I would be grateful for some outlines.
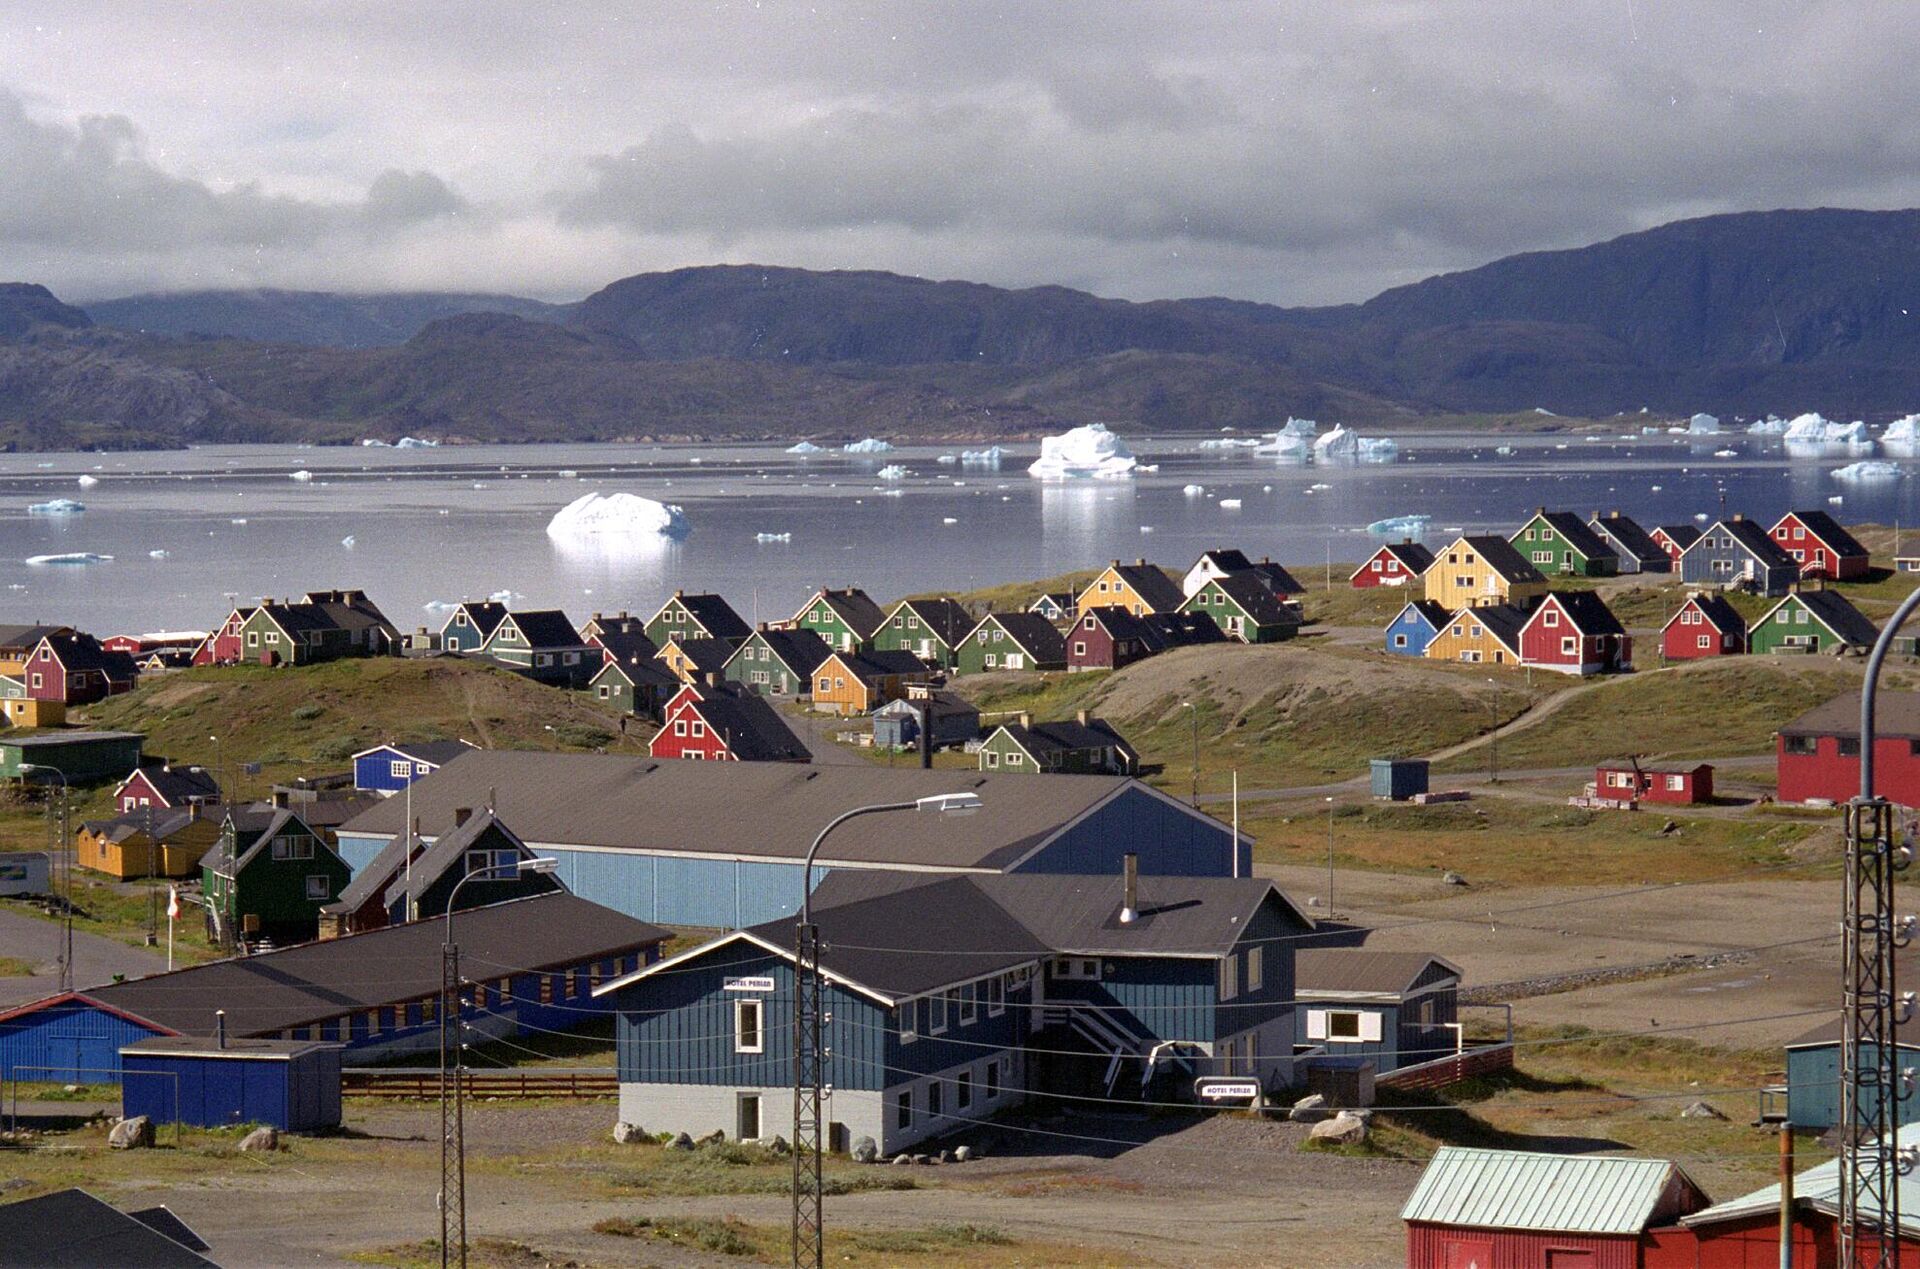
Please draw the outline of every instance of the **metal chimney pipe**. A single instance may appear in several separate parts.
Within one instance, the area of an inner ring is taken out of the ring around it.
[[[1138,919],[1138,903],[1137,892],[1138,886],[1137,853],[1128,851],[1123,857],[1123,906],[1119,916],[1120,923],[1131,924]]]
[[[930,692],[920,703],[919,731],[918,742],[920,765],[922,769],[932,769],[934,753],[933,733],[936,710],[935,702]]]
[[[215,1040],[217,1048],[223,1050],[227,1048],[226,1018],[225,1009],[216,1009],[215,1014]]]

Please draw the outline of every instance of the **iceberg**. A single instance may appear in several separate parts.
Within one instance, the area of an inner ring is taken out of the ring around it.
[[[589,493],[573,501],[554,515],[547,526],[548,537],[564,541],[610,537],[684,537],[689,530],[682,508],[626,492],[609,494]]]
[[[59,498],[44,502],[29,504],[27,510],[29,515],[60,516],[79,514],[85,511],[85,504],[69,499]]]
[[[1005,452],[1001,447],[994,445],[983,450],[973,451],[962,451],[959,457],[961,462],[968,465],[997,466],[1004,460]]]
[[[83,474],[78,478],[77,483],[81,488],[89,488],[99,484],[99,479],[91,475],[87,475]]]
[[[1360,437],[1357,442],[1360,461],[1377,463],[1390,462],[1399,454],[1397,444],[1392,438],[1374,438]]]
[[[1426,514],[1410,514],[1378,520],[1369,524],[1365,530],[1372,536],[1416,539],[1424,537],[1431,523],[1431,516]]]
[[[791,541],[791,531],[785,532],[760,532],[755,535],[756,542],[763,543],[778,543]]]
[[[1263,439],[1255,443],[1255,454],[1287,458],[1305,459],[1311,443],[1308,437],[1284,430],[1264,435]],[[1288,420],[1290,425],[1300,420]]]
[[[387,448],[392,447],[385,440],[377,438],[363,438],[360,442],[361,447],[374,448]]]
[[[1317,437],[1313,443],[1313,452],[1316,459],[1352,458],[1358,455],[1358,436],[1343,425],[1336,424],[1330,431]]]
[[[1829,474],[1833,479],[1848,483],[1860,483],[1889,481],[1901,479],[1904,473],[1896,463],[1874,460],[1857,462],[1834,470]]]
[[[1687,429],[1690,434],[1716,434],[1721,431],[1720,422],[1716,416],[1704,413],[1697,413],[1690,418]]]
[[[909,474],[906,468],[898,464],[889,464],[879,469],[875,474],[878,479],[890,481],[904,480]]]
[[[1031,476],[1050,480],[1082,477],[1113,478],[1130,476],[1139,462],[1122,440],[1103,425],[1095,423],[1074,428],[1065,433],[1043,439],[1040,457],[1028,468]]]
[[[1228,450],[1259,447],[1261,443],[1258,438],[1221,438],[1204,440],[1198,444],[1197,448],[1203,451]]]
[[[1277,437],[1283,436],[1299,438],[1311,440],[1318,430],[1316,421],[1290,416],[1280,431],[1271,435]]]
[[[1786,440],[1830,444],[1856,444],[1871,443],[1864,422],[1858,421],[1844,424],[1826,419],[1815,412],[1798,416],[1788,424],[1783,434]]]
[[[1784,435],[1788,427],[1788,421],[1770,414],[1766,418],[1755,421],[1747,426],[1747,434],[1758,435]]]
[[[936,458],[936,462],[941,465],[956,465],[959,461],[959,457],[955,454],[941,454]]]
[[[148,552],[149,557],[156,560],[162,560],[170,558],[170,551],[163,549],[155,549]]]
[[[1218,506],[1224,510],[1237,510],[1242,508],[1242,500],[1238,498],[1228,498],[1219,500]]]
[[[1204,486],[1196,483],[1190,483],[1182,487],[1182,491],[1185,496],[1190,497],[1198,497],[1204,495],[1205,491]]]
[[[1920,414],[1910,414],[1890,423],[1881,436],[1884,441],[1908,443],[1920,442]]]
[[[807,441],[803,440],[786,449],[786,454],[809,455],[827,452],[824,448]]]
[[[436,448],[440,445],[438,441],[431,440],[409,436],[404,436],[394,443],[394,448],[401,449]]]
[[[1733,458],[1738,456],[1738,452],[1731,449],[1720,449],[1713,452],[1713,456],[1719,458]]]
[[[38,555],[26,558],[24,563],[30,566],[63,565],[84,565],[111,561],[113,556],[86,552],[65,553]]]
[[[356,544],[356,539],[353,535],[349,535],[341,540],[341,545],[348,549],[353,549]]]
[[[1495,454],[1502,456],[1511,456],[1516,452],[1513,446],[1507,445],[1502,445],[1495,448]]]
[[[875,454],[893,452],[894,446],[886,441],[870,437],[842,445],[842,452],[850,454]]]
[[[303,483],[312,481],[314,478],[313,474],[310,470],[301,469],[289,474],[289,478],[294,481]]]
[[[943,517],[942,520],[943,525],[953,525],[958,523],[957,517]]]

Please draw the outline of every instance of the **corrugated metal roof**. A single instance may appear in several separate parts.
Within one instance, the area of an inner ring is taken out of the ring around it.
[[[1601,1156],[1580,1156],[1444,1146],[1432,1159],[1401,1214],[1403,1220],[1483,1228],[1599,1234],[1635,1234],[1648,1227],[1674,1175],[1686,1176],[1668,1160]]]
[[[1837,1157],[1798,1174],[1793,1181],[1796,1203],[1837,1215],[1839,1204],[1839,1161]],[[1778,1212],[1780,1187],[1776,1183],[1738,1198],[1721,1203],[1682,1218],[1682,1223],[1690,1227],[1739,1219],[1764,1212]],[[1901,1230],[1920,1233],[1920,1174],[1908,1173],[1897,1178]],[[1900,1129],[1897,1135],[1898,1144],[1903,1147],[1920,1145],[1920,1125],[1909,1125]]]

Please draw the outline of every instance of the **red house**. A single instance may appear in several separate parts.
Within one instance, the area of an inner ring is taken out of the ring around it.
[[[1631,637],[1599,596],[1591,591],[1553,591],[1543,598],[1522,627],[1519,638],[1522,664],[1580,676],[1632,669]]]
[[[147,806],[164,809],[176,809],[192,805],[208,805],[220,802],[220,790],[212,775],[200,766],[175,767],[170,764],[139,767],[114,790],[111,801],[123,813],[130,813]]]
[[[45,636],[30,656],[23,671],[29,698],[60,701],[70,705],[89,704],[133,689],[138,675],[132,658],[125,653],[107,652],[93,635],[70,633]]]
[[[241,629],[256,610],[251,607],[234,609],[218,629],[206,638],[194,652],[191,663],[195,666],[238,664],[244,659],[244,642]]]
[[[1422,545],[1409,539],[1397,543],[1383,545],[1349,576],[1353,588],[1405,585],[1418,580],[1434,561],[1434,553]]]
[[[1626,803],[1643,802],[1684,805],[1702,804],[1712,800],[1714,769],[1711,764],[1644,764],[1631,757],[1602,762],[1596,767],[1595,784],[1596,796],[1602,799]]]
[[[1662,657],[1668,661],[1743,654],[1747,651],[1747,624],[1733,606],[1717,594],[1691,594],[1662,629]]]
[[[1801,803],[1817,799],[1841,804],[1860,794],[1860,701],[1857,693],[1849,693],[1817,706],[1781,728],[1775,741],[1779,800],[1784,803]],[[1877,698],[1875,737],[1875,794],[1906,807],[1920,807],[1920,693],[1880,691]]]
[[[1681,525],[1658,526],[1649,535],[1657,545],[1668,554],[1677,572],[1680,556],[1702,536],[1702,531],[1694,525]]]
[[[1108,605],[1089,609],[1079,615],[1067,636],[1068,670],[1117,669],[1160,652],[1163,646],[1143,618],[1122,607]]]
[[[1802,577],[1814,577],[1841,580],[1863,577],[1870,571],[1870,558],[1868,550],[1829,514],[1823,511],[1794,511],[1784,516],[1768,531],[1775,542],[1799,564]]]
[[[726,683],[684,684],[662,709],[663,724],[648,745],[652,757],[713,761],[811,761],[810,753],[766,699],[740,685]]]

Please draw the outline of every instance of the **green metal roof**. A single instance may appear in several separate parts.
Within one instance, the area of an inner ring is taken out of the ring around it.
[[[1838,1216],[1840,1204],[1839,1161],[1837,1157],[1800,1173],[1794,1179],[1795,1204]],[[1684,1217],[1682,1222],[1689,1227],[1712,1224],[1778,1211],[1780,1193],[1777,1183]],[[1899,1197],[1899,1224],[1904,1233],[1920,1232],[1920,1175],[1909,1173],[1898,1176],[1896,1183]],[[1920,1124],[1901,1127],[1896,1138],[1899,1147],[1920,1146]]]
[[[1676,1165],[1667,1160],[1602,1156],[1580,1156],[1444,1146],[1432,1159],[1401,1214],[1403,1220],[1484,1228],[1599,1234],[1637,1234],[1654,1222],[1675,1177],[1696,1194],[1699,1188]]]

